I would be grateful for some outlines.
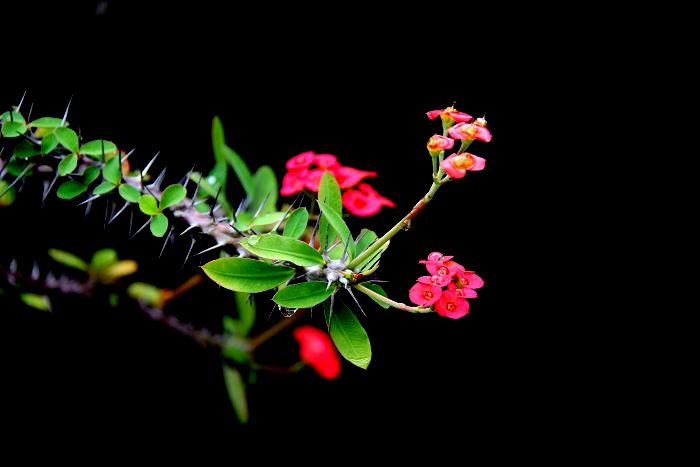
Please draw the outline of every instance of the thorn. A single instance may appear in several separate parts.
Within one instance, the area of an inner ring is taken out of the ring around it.
[[[124,155],[121,162],[127,161],[130,156],[134,153],[135,149],[135,148]]]
[[[243,198],[239,204],[234,214],[234,218],[235,220],[235,216],[239,214],[242,210],[244,210],[247,204],[247,198]]]
[[[141,173],[140,176],[140,180],[142,189],[144,189],[152,196],[154,196],[147,185],[145,185],[143,176],[144,177],[143,173]]]
[[[149,218],[144,225],[139,228],[129,239],[130,240],[134,238],[137,235],[149,225],[152,219],[152,217],[149,217]]]
[[[181,232],[182,233],[178,235],[181,236],[193,229],[199,226],[196,224],[192,224],[194,225],[191,225]]]
[[[129,225],[128,236],[131,236],[132,229],[133,225],[134,215],[134,210],[130,211],[130,216]]]
[[[349,244],[351,237],[350,233],[345,243],[345,246],[343,251],[342,258],[343,263],[345,263],[347,261],[348,257],[348,250]]]
[[[267,202],[267,201],[271,195],[271,192],[268,192],[254,214],[253,219],[255,219],[260,213],[264,207]]]
[[[62,127],[65,123],[69,110],[70,106],[72,102],[73,96],[70,97],[70,98],[62,119],[61,125]]]
[[[148,172],[154,162],[159,155],[160,153],[160,151],[159,150],[151,160],[141,172],[142,176],[148,175],[147,174]]]
[[[222,186],[219,186],[217,193],[209,213],[210,217],[214,218],[213,217],[213,213],[216,207],[216,205],[222,189]]]
[[[189,248],[185,259],[183,263],[182,262],[181,270],[185,268],[184,267],[188,260],[190,256],[190,254],[196,242],[195,238],[193,237],[191,241],[191,244]]]
[[[17,271],[17,260],[13,258],[9,265],[9,272],[14,275]]]
[[[301,191],[290,205],[286,211],[284,215],[276,225],[272,231],[272,232],[276,232],[282,223],[286,218],[300,198],[302,194],[302,192]]]
[[[193,207],[198,194],[202,177],[201,173],[200,176],[197,182],[197,184],[195,190],[191,199],[190,207]]]
[[[351,289],[350,287],[346,288],[346,289],[357,305],[365,317],[368,317],[359,303]]]
[[[328,253],[329,233],[330,229],[327,229],[326,232],[324,247],[323,253],[324,257]],[[319,216],[320,218],[320,215]]]
[[[106,229],[106,227],[108,223],[108,219],[110,218],[111,214],[114,210],[114,204],[112,203],[107,202],[105,205],[105,214],[103,222],[103,229]],[[110,208],[111,205],[111,210]]]
[[[85,214],[84,212],[84,217],[86,218],[91,210],[92,204],[92,202],[90,202],[86,205]]]
[[[195,166],[193,163],[192,169],[186,174],[184,178],[180,183],[181,184],[182,184],[186,189],[191,175],[194,171]]]
[[[243,232],[236,228],[233,224],[234,223],[227,224],[240,235],[243,237],[247,237],[247,235]]]
[[[213,246],[199,252],[191,256],[194,257],[199,256],[205,253],[221,247],[225,245],[225,243],[218,243]]]
[[[329,333],[330,333],[332,324],[332,319],[334,304],[336,292],[335,292],[331,295],[330,300],[331,300],[330,305],[329,313],[328,322],[327,324]]]
[[[91,197],[86,200],[82,202],[75,206],[80,206],[84,204],[89,203],[94,200],[100,197],[102,195],[96,195],[92,197]]]
[[[10,184],[1,192],[0,193],[0,198],[2,198],[18,181],[22,179],[27,172],[33,168],[36,164],[32,163],[29,163],[25,168],[20,174],[20,175],[16,177],[14,181]]]
[[[268,316],[267,321],[269,321],[271,317],[275,310],[275,308],[280,307],[275,303],[274,303],[271,311]]]
[[[315,237],[317,232],[319,228],[320,219],[322,215],[323,214],[319,213],[314,227],[311,234],[309,244],[311,247],[315,248]]]
[[[26,95],[27,91],[25,90],[21,99],[16,109],[17,112],[19,113],[24,100]]]
[[[108,224],[110,224],[120,215],[124,212],[129,205],[130,203],[127,201],[126,201],[123,207],[109,220]]]
[[[30,277],[32,281],[36,281],[39,279],[40,273],[38,264],[35,260],[33,263],[32,270],[30,276]]]
[[[53,179],[46,190],[44,192],[42,196],[42,208],[43,206],[45,201],[54,185],[59,177],[59,175],[57,172],[55,176]]]
[[[34,102],[33,101],[30,105],[30,109],[29,109],[27,117],[27,121],[31,121],[31,116],[33,109]]]
[[[162,182],[165,176],[166,170],[167,172],[167,167],[163,169],[154,182],[149,185],[149,186],[158,191],[160,190],[160,185]]]
[[[174,229],[175,228],[171,226],[171,227],[167,236],[164,242],[159,255],[159,259],[161,258],[165,248],[167,244],[169,239],[170,239]]]

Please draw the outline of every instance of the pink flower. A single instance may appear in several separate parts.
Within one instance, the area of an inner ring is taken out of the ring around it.
[[[440,286],[432,284],[425,284],[417,281],[409,291],[409,299],[415,304],[421,306],[429,306],[434,304],[441,296],[443,292]]]
[[[461,318],[469,313],[469,304],[467,300],[458,296],[454,291],[448,290],[442,292],[441,296],[435,303],[434,309],[439,315],[454,319]]]
[[[462,266],[455,262],[450,260],[446,261],[440,261],[422,260],[418,263],[425,264],[426,268],[431,275],[442,275],[446,276],[451,279],[455,274],[463,268]]]
[[[485,159],[466,152],[459,154],[453,154],[449,156],[440,163],[440,165],[451,178],[456,179],[464,177],[467,171],[481,171],[485,166]]]
[[[437,274],[438,275],[427,276],[423,276],[419,277],[417,281],[424,284],[431,284],[436,285],[440,287],[443,287],[451,283],[451,279],[449,275],[445,275]]]
[[[444,261],[449,260],[453,258],[453,256],[446,256],[439,252],[431,252],[427,257],[428,262],[429,261]],[[422,260],[418,262],[423,264],[426,260]]]
[[[280,190],[280,194],[287,196],[292,195],[301,191],[304,189],[308,172],[306,169],[299,170],[287,172],[284,176],[282,181],[282,185]]]
[[[460,123],[465,122],[469,122],[473,120],[473,118],[471,115],[461,112],[457,111],[454,107],[448,107],[444,109],[430,111],[426,113],[426,114],[430,120],[433,120],[439,116],[440,116],[443,121],[449,124],[456,122]]]
[[[361,183],[355,188],[351,188],[345,191],[342,196],[342,201],[343,205],[348,211],[354,215],[362,217],[374,215],[379,212],[382,206],[395,207],[395,204],[390,200],[382,196],[367,183]]]
[[[287,161],[285,165],[287,169],[291,171],[309,168],[311,164],[315,162],[315,155],[313,151],[307,151],[291,158]]]
[[[427,144],[427,148],[431,156],[435,157],[439,155],[442,150],[451,149],[454,145],[454,139],[435,134],[429,140]]]
[[[488,129],[481,125],[465,123],[459,123],[453,126],[448,129],[448,133],[452,138],[460,140],[477,140],[485,142],[489,142],[492,138],[492,136]]]
[[[312,326],[307,325],[303,325],[296,328],[293,332],[293,336],[299,344],[299,351],[301,360],[305,363],[310,366],[322,377],[328,379],[333,379],[339,376],[341,369],[341,363],[330,336],[326,333]]]
[[[314,162],[319,168],[324,169],[330,169],[338,165],[337,157],[332,154],[316,154],[314,157]]]
[[[465,288],[461,288],[455,283],[451,281],[448,285],[448,289],[454,293],[459,297],[466,298],[477,298],[477,293],[474,289],[463,287]]]
[[[336,166],[332,171],[341,189],[351,188],[356,185],[365,178],[370,177],[376,177],[378,173],[371,171],[365,171],[346,166]]]
[[[307,172],[304,178],[304,184],[305,188],[314,192],[318,192],[321,179],[326,170],[322,169],[312,169]]]
[[[456,276],[463,288],[475,289],[480,288],[484,285],[484,281],[475,273],[472,271],[463,271],[456,272]]]

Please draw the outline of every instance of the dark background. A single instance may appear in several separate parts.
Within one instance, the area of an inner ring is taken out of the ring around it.
[[[344,164],[380,172],[373,185],[398,205],[373,218],[352,220],[353,231],[365,226],[382,233],[407,212],[430,186],[430,163],[423,147],[440,125],[425,118],[425,112],[455,103],[460,110],[487,118],[494,141],[472,145],[473,152],[487,158],[487,169],[446,186],[408,232],[396,236],[380,270],[390,297],[408,302],[407,291],[423,268],[416,262],[435,250],[452,255],[487,281],[467,318],[454,321],[434,315],[416,316],[379,308],[363,300],[368,317],[362,319],[372,341],[373,359],[367,372],[344,363],[341,379],[323,382],[310,370],[291,376],[261,374],[250,392],[251,424],[243,430],[237,425],[222,382],[218,356],[131,309],[111,309],[103,302],[59,299],[50,315],[1,302],[4,419],[19,435],[71,436],[124,443],[159,435],[189,447],[199,440],[253,435],[277,441],[359,430],[359,439],[380,441],[395,433],[427,440],[481,438],[514,442],[524,438],[569,440],[567,429],[582,407],[566,391],[575,382],[565,373],[572,363],[560,351],[574,324],[552,313],[542,288],[546,242],[559,236],[561,227],[542,228],[553,170],[541,161],[546,148],[546,109],[532,108],[540,89],[528,79],[537,74],[538,58],[531,53],[537,39],[491,41],[488,18],[475,11],[411,11],[400,21],[389,12],[369,11],[319,19],[300,9],[268,13],[218,9],[206,3],[196,6],[107,4],[105,15],[95,15],[96,3],[87,2],[76,6],[55,6],[36,12],[19,12],[13,17],[22,45],[15,58],[6,57],[2,81],[2,109],[17,103],[25,90],[35,116],[60,116],[72,95],[70,122],[86,139],[105,138],[134,153],[131,165],[144,166],[156,151],[162,151],[156,169],[168,166],[168,182],[175,182],[194,164],[207,170],[211,164],[210,127],[213,115],[222,116],[228,143],[254,168],[269,163],[281,179],[285,159],[305,150],[336,153]],[[87,256],[98,247],[116,246],[121,257],[140,260],[139,279],[171,287],[195,270],[196,262],[178,272],[189,242],[180,241],[157,262],[161,241],[143,234],[128,243],[124,219],[103,230],[99,204],[89,216],[54,197],[40,210],[40,187],[29,183],[13,206],[2,211],[2,265],[17,257],[21,268],[29,270],[35,257],[47,266],[45,251],[54,246]],[[221,313],[233,306],[230,296],[211,286],[173,310],[184,320],[214,328]],[[287,333],[266,353],[292,352],[293,342]],[[258,327],[265,324],[270,306],[261,300]],[[302,318],[321,326],[320,315]]]

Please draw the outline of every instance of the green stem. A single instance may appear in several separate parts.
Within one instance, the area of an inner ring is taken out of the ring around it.
[[[405,311],[412,313],[428,313],[433,311],[428,307],[409,306],[403,303],[397,302],[386,297],[360,284],[357,284],[353,286],[361,292],[364,293],[374,299],[374,300],[382,302],[392,307]]]
[[[409,213],[405,216],[385,234],[371,245],[368,249],[358,256],[347,265],[347,269],[353,269],[371,257],[387,242],[402,229],[407,230],[410,226],[410,221],[421,212],[427,203],[431,201],[441,184],[438,182],[434,181],[429,190],[418,202]],[[441,169],[438,175],[440,175]]]

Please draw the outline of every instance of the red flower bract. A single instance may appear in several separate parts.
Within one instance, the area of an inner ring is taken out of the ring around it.
[[[435,310],[439,315],[455,319],[460,318],[469,313],[469,304],[467,300],[458,296],[457,294],[450,290],[443,291],[439,299],[434,306]]]
[[[432,284],[428,284],[417,282],[409,291],[409,297],[412,302],[420,306],[429,306],[435,303],[440,297],[443,292],[440,286]]]
[[[322,377],[328,379],[333,379],[339,376],[341,369],[341,363],[330,336],[326,333],[312,326],[307,325],[303,325],[296,328],[293,332],[293,336],[298,342],[300,347],[299,351],[301,360],[305,363],[310,366]]]
[[[382,196],[367,183],[360,183],[356,188],[352,188],[345,191],[342,196],[342,201],[343,205],[348,211],[354,215],[362,217],[374,215],[379,212],[382,206],[394,207],[396,205],[390,200]]]
[[[449,156],[440,163],[440,165],[451,178],[456,179],[464,177],[467,171],[481,171],[485,166],[485,159],[465,152],[460,154],[453,154]]]

